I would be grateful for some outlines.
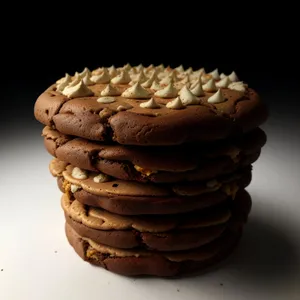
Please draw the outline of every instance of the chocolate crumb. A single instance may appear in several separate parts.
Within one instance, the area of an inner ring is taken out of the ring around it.
[[[4,269],[1,269],[1,273],[3,270]]]
[[[56,249],[54,252],[57,253]]]
[[[220,283],[220,286],[223,286],[223,283]]]
[[[178,290],[177,288],[177,292],[180,292],[179,288]]]

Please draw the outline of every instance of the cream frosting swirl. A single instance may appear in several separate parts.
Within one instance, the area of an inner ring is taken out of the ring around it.
[[[215,94],[208,98],[207,102],[213,104],[221,103],[225,101],[226,99],[224,97],[221,89],[219,89]]]
[[[86,171],[81,169],[77,167],[74,167],[71,174],[73,178],[77,179],[84,180],[88,178],[87,173]]]
[[[181,90],[180,93],[180,97],[182,104],[186,106],[191,105],[196,105],[200,103],[200,100],[186,87],[188,86],[184,86]]]
[[[93,180],[96,183],[102,183],[106,182],[110,180],[110,177],[108,175],[101,173],[100,173],[94,177]]]
[[[111,78],[115,77],[115,75],[116,77],[118,73],[117,70],[113,64],[112,66],[108,68],[108,71]]]
[[[205,95],[204,91],[203,90],[201,80],[198,80],[191,90],[191,91],[195,96],[200,97]]]
[[[175,99],[171,101],[166,104],[166,107],[170,109],[173,109],[177,110],[182,109],[185,107],[182,102],[180,98],[181,97],[179,97],[175,98]]]
[[[210,80],[209,78],[209,81],[202,86],[203,90],[207,92],[216,92],[217,90],[216,83],[215,85],[215,81],[212,77]]]
[[[153,98],[151,98],[151,99],[147,101],[140,104],[140,107],[145,108],[155,109],[160,108],[160,104],[159,106]]]
[[[172,83],[169,83],[166,87],[160,90],[156,91],[154,95],[163,98],[172,98],[177,96],[178,92],[176,88],[174,87]]]
[[[127,71],[125,70],[123,70],[122,72],[115,77],[112,80],[111,78],[111,83],[116,84],[128,84],[131,80],[131,79]]]
[[[110,81],[110,76],[107,69],[105,68],[103,68],[103,72],[100,74],[94,75],[89,79],[95,83],[109,83]]]
[[[149,79],[148,79],[144,82],[142,84],[143,87],[146,88],[150,88],[155,80],[157,80],[157,77],[155,72],[153,72]]]
[[[228,86],[231,82],[229,78],[227,77],[229,76],[225,76],[225,77],[216,83],[216,86],[219,88],[227,88]]]
[[[95,84],[92,80],[91,82],[90,76],[87,72],[83,78],[82,76],[82,81],[83,81],[85,85],[89,86],[90,85],[94,85]]]
[[[161,89],[161,87],[157,81],[158,80],[154,80],[151,85],[150,89],[155,90],[153,91],[157,91]]]
[[[97,102],[107,104],[112,103],[116,101],[116,98],[115,97],[103,96],[105,97],[101,97],[97,99]]]
[[[87,75],[90,77],[91,76],[91,72],[86,66],[82,72],[78,74],[82,79]]]
[[[239,82],[233,82],[229,84],[228,88],[232,90],[234,90],[245,93],[247,87],[248,86],[241,81],[237,81]]]
[[[112,86],[113,85],[109,84],[100,92],[101,96],[117,96],[121,95],[121,93],[117,88]]]
[[[209,73],[212,77],[213,79],[218,80],[220,79],[219,72],[217,68],[216,69]]]
[[[150,98],[151,96],[151,95],[147,90],[143,88],[139,82],[136,82],[132,87],[128,88],[122,93],[122,97],[134,99],[139,99]]]
[[[60,80],[58,82],[57,86],[57,90],[61,92],[62,91],[63,91],[65,87],[67,87],[72,80],[71,76],[70,75],[66,73],[66,76]]]
[[[229,75],[228,76],[231,82],[238,82],[239,80],[239,79],[234,71],[231,71],[233,72]]]
[[[74,98],[91,96],[95,94],[84,84],[83,80],[81,80],[77,85],[73,86],[67,86],[62,92],[64,95],[70,98]]]

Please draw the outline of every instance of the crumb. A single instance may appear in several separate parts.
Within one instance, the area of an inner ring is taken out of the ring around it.
[[[3,270],[4,269],[1,269],[1,273]]]
[[[223,283],[220,283],[220,286],[223,286]]]
[[[57,253],[56,249],[54,252]]]
[[[179,288],[178,290],[177,288],[177,292],[180,292]]]

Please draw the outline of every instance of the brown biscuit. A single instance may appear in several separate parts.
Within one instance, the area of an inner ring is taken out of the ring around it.
[[[250,131],[264,123],[268,115],[266,107],[257,94],[253,89],[247,88],[245,93],[228,89],[221,89],[226,101],[218,104],[209,104],[207,100],[213,93],[207,93],[201,98],[199,104],[187,106],[180,110],[169,109],[165,105],[173,99],[164,99],[154,96],[155,101],[160,105],[160,109],[143,108],[139,107],[142,99],[130,99],[117,96],[115,102],[107,104],[97,102],[100,92],[107,86],[104,84],[96,84],[89,87],[93,92],[95,96],[70,99],[56,91],[56,85],[50,86],[35,102],[34,112],[36,119],[42,123],[57,129],[64,134],[75,136],[97,141],[115,141],[120,144],[133,145],[176,145],[196,141],[209,141],[225,139],[231,136],[239,135]],[[132,107],[126,111],[118,111],[118,106],[128,106]],[[116,85],[121,92],[130,86],[127,85]],[[152,94],[153,90],[147,89]]]
[[[104,145],[78,138],[73,138],[62,134],[48,127],[44,127],[43,133],[45,146],[50,154],[77,167],[93,171],[99,171],[116,178],[124,180],[131,180],[143,182],[151,181],[156,183],[165,182],[194,181],[199,181],[213,178],[222,174],[228,174],[241,167],[254,163],[259,157],[261,147],[266,143],[266,136],[262,130],[257,129],[242,138],[224,143],[208,146],[198,144],[173,147],[153,147],[149,148],[139,147],[131,147],[119,145]]]
[[[219,178],[216,185],[212,187],[208,187],[203,183],[196,182],[192,184],[187,183],[159,186],[151,184],[145,184],[134,182],[128,182],[117,180],[96,184],[89,178],[82,180],[74,179],[71,175],[72,166],[67,166],[67,170],[61,173],[64,179],[58,179],[58,184],[61,190],[64,192],[73,194],[76,199],[83,204],[102,208],[116,214],[125,215],[156,214],[172,214],[186,212],[201,209],[221,203],[227,200],[228,197],[234,197],[239,188],[243,188],[250,184],[251,180],[251,168],[248,167],[233,174]],[[71,192],[71,184],[78,186],[78,190]],[[61,162],[54,159],[51,164]]]
[[[65,212],[66,222],[81,236],[92,240],[97,243],[124,249],[135,248],[143,248],[161,251],[176,251],[197,248],[212,241],[220,236],[229,225],[232,229],[240,227],[237,225],[245,222],[250,211],[251,200],[250,196],[245,190],[239,191],[235,200],[228,202],[226,206],[222,206],[209,210],[204,210],[186,214],[173,215],[167,216],[156,216],[126,217],[109,213],[101,209],[97,209],[92,207],[84,206],[76,200],[72,201],[66,194],[62,197],[62,206]],[[234,213],[232,216],[227,206],[231,207]]]
[[[76,200],[72,201],[66,194],[62,198],[62,206],[65,212],[66,220],[69,225],[79,234],[96,242],[107,245],[120,248],[132,248],[139,247],[164,251],[175,251],[196,248],[212,241],[222,234],[231,218],[230,210],[226,206],[220,207],[210,211],[206,210],[196,212],[188,214],[174,215],[167,217],[156,216],[126,217],[109,213],[101,209],[97,209],[92,207],[84,206]],[[237,199],[237,201],[243,201],[243,199]]]
[[[238,242],[241,234],[240,233],[226,232],[218,239],[197,249],[177,252],[160,252],[141,250],[129,250],[114,248],[100,244],[80,236],[66,223],[66,235],[70,244],[81,258],[88,262],[102,267],[109,271],[123,275],[130,276],[141,275],[164,276],[170,277],[203,270],[209,266],[218,262],[228,256],[232,251]]]

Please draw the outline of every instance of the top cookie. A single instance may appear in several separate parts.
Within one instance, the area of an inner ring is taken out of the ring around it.
[[[67,74],[55,84],[49,87],[36,101],[34,111],[36,119],[42,123],[55,128],[62,133],[97,141],[112,141],[128,145],[176,145],[188,142],[217,140],[245,133],[262,124],[267,119],[267,112],[266,108],[255,91],[239,80],[234,72],[227,76],[223,74],[219,75],[217,70],[207,74],[203,68],[194,72],[191,68],[184,70],[181,66],[176,69],[150,66],[146,68],[142,66],[132,67],[127,65],[121,68],[99,68],[91,72],[87,68],[81,73],[77,73],[72,77]]]

